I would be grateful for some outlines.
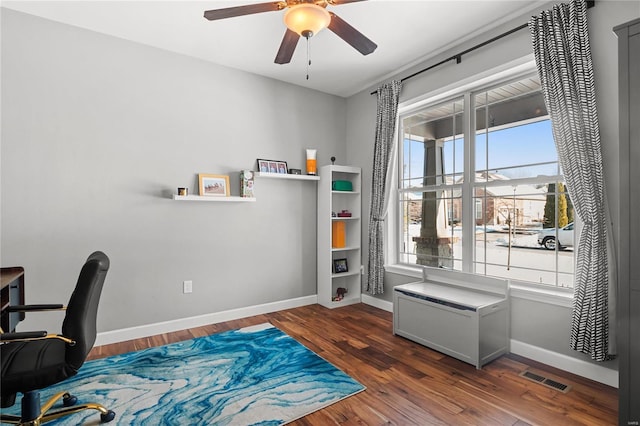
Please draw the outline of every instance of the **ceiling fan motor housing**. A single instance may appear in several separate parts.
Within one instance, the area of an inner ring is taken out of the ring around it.
[[[284,14],[284,21],[286,26],[293,31],[302,36],[308,38],[330,25],[331,17],[328,11],[324,8],[313,3],[300,3],[289,7]]]

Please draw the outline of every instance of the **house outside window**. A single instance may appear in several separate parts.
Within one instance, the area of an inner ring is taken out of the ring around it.
[[[570,236],[562,229],[573,223],[573,209],[560,167],[548,117],[537,76],[530,75],[461,93],[447,100],[435,103],[423,102],[416,108],[406,107],[400,116],[399,143],[397,250],[396,263],[403,265],[420,265],[452,269],[505,278],[538,285],[569,288],[573,286],[574,263],[572,226]]]

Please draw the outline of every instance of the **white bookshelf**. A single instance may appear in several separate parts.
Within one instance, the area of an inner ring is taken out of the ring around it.
[[[317,285],[318,303],[329,308],[334,308],[350,304],[359,303],[361,299],[361,272],[362,268],[361,249],[361,169],[356,167],[330,165],[320,168],[321,179],[318,186],[317,249]],[[341,248],[332,247],[332,224],[337,221],[345,222],[346,232],[346,246]],[[332,191],[332,184],[333,180],[346,180],[352,183],[352,191]],[[333,264],[334,259],[347,259],[348,272],[334,273]],[[347,289],[345,296],[341,301],[333,301],[339,287]],[[344,210],[348,210],[352,213],[352,217],[333,217],[331,213],[338,213]]]

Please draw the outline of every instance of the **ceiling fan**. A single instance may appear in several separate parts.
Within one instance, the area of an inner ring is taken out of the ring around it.
[[[281,1],[240,6],[204,11],[204,17],[209,20],[216,20],[258,13],[277,11],[287,9],[284,15],[284,20],[287,28],[274,62],[280,64],[285,64],[290,62],[300,36],[304,37],[308,40],[312,36],[324,28],[328,28],[362,54],[367,55],[371,53],[377,48],[376,44],[335,14],[326,10],[327,5],[335,6],[366,0],[285,0]]]

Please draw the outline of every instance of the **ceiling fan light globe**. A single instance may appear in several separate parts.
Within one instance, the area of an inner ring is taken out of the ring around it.
[[[288,8],[284,15],[284,21],[286,26],[291,30],[302,36],[306,33],[316,34],[320,31],[328,26],[331,20],[331,17],[328,11],[324,8],[315,4],[309,3],[302,3]]]

